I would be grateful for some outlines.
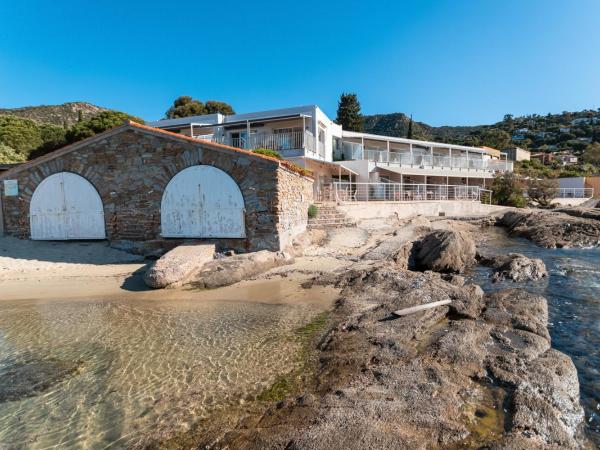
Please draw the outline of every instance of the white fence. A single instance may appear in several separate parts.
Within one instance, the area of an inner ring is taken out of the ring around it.
[[[558,188],[556,194],[555,198],[561,199],[570,198],[592,198],[594,195],[594,188]]]
[[[202,139],[209,139],[215,142],[239,148],[252,150],[260,148],[269,149],[277,151],[281,151],[299,149],[305,149],[314,153],[314,138],[312,134],[308,132],[296,131],[283,133],[262,133],[250,134],[250,138],[244,136],[235,138],[219,137],[208,135],[195,137]]]
[[[491,205],[492,191],[476,186],[441,185],[431,184],[377,183],[341,182],[333,182],[332,200],[340,202],[365,201],[438,201],[461,200],[477,201]]]

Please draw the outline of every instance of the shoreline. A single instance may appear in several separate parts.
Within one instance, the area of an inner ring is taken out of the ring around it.
[[[437,445],[446,448],[477,448],[485,444],[495,448],[539,448],[549,445],[585,447],[579,393],[573,398],[577,375],[571,359],[550,347],[546,301],[517,288],[505,295],[486,294],[477,286],[466,282],[462,276],[409,270],[405,244],[420,240],[424,234],[437,230],[461,231],[481,240],[480,223],[444,219],[428,220],[420,217],[409,220],[384,220],[364,228],[312,232],[312,242],[293,264],[275,268],[246,281],[213,290],[196,291],[185,287],[161,290],[123,291],[123,272],[107,277],[112,292],[100,298],[120,297],[134,301],[178,299],[277,302],[283,284],[289,297],[296,289],[327,289],[327,295],[337,297],[320,341],[311,340],[313,368],[298,385],[279,380],[271,387],[278,395],[215,417],[215,423],[202,432],[149,440],[144,448],[162,448],[163,444],[189,443],[216,448],[260,448],[268,442],[300,448],[322,448],[328,442],[335,448],[362,448],[377,442],[393,446]],[[388,318],[393,309],[449,297],[453,300],[450,307],[437,308],[400,319]],[[564,403],[553,406],[554,429],[540,430],[536,409],[555,395]],[[80,279],[75,277],[50,276],[39,282],[45,297],[34,301],[50,301],[61,290],[50,286]],[[536,377],[542,378],[549,388],[541,396],[523,386],[536,386]],[[20,280],[7,280],[14,297],[29,295],[15,289]],[[561,369],[563,377],[547,378],[553,366]],[[392,422],[402,429],[389,434]],[[433,403],[416,394],[422,390]],[[82,298],[72,291],[69,298]],[[344,430],[343,437],[331,430]],[[88,282],[81,289],[91,289]],[[271,287],[280,285],[265,296]],[[347,411],[344,416],[334,411]]]

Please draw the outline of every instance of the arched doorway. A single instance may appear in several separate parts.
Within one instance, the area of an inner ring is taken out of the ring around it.
[[[76,174],[68,172],[60,172],[45,178],[38,186],[33,194],[30,205],[30,223],[31,239],[38,240],[66,240],[89,239],[106,239],[103,205],[102,201],[95,187],[86,179]]]
[[[175,175],[168,184],[163,194],[161,205],[161,228],[163,237],[231,238],[245,238],[245,223],[244,219],[245,207],[242,194],[236,182],[225,172],[212,166],[199,165],[187,168]]]

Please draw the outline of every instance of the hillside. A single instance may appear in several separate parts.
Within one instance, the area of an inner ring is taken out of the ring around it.
[[[85,102],[69,102],[59,105],[45,105],[16,108],[0,108],[0,115],[10,115],[28,119],[40,124],[51,124],[63,127],[68,127],[73,125],[78,122],[80,114],[83,120],[93,117],[93,116],[108,109]]]
[[[558,114],[532,115],[517,117],[507,114],[502,121],[489,125],[467,126],[448,126],[434,127],[422,122],[413,121],[413,138],[469,145],[486,145],[502,149],[513,145],[528,149],[549,152],[563,150],[568,150],[578,153],[582,153],[591,142],[600,142],[600,110],[584,110],[576,112],[563,112]],[[403,113],[364,115],[364,131],[370,133],[402,137],[406,137],[410,119]]]

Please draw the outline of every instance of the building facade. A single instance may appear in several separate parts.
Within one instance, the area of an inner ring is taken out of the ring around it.
[[[323,201],[366,200],[379,199],[392,200],[412,200],[443,199],[464,195],[471,197],[476,188],[490,188],[495,173],[512,170],[512,162],[507,160],[506,154],[492,148],[464,146],[347,131],[333,121],[316,105],[297,107],[244,114],[226,115],[216,114],[156,121],[148,125],[197,138],[250,150],[261,148],[275,150],[284,158],[312,171],[315,181],[313,188],[315,199]]]
[[[312,201],[313,180],[289,163],[242,150],[171,133],[134,123],[130,123],[53,152],[0,174],[0,182],[3,187],[0,206],[2,231],[12,236],[42,240],[107,239],[111,241],[151,241],[193,239],[215,240],[219,247],[245,251],[265,249],[280,250],[290,244],[293,237],[306,229],[308,208]]]

